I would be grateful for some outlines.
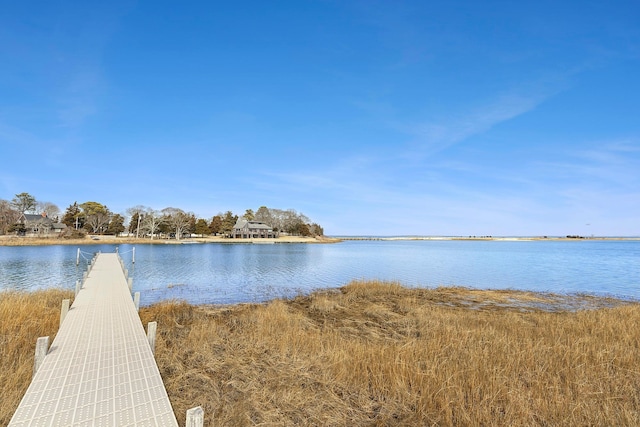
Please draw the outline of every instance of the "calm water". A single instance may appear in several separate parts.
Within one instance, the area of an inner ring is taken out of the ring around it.
[[[564,293],[580,292],[640,299],[640,241],[531,241],[347,241],[339,244],[236,244],[136,245],[136,264],[132,265],[132,245],[119,245],[119,250],[134,281],[134,290],[141,291],[141,304],[147,304],[166,299],[183,299],[193,303],[229,303],[262,301],[278,297],[288,297],[322,288],[339,287],[355,279],[377,279],[397,281],[408,286],[458,285],[479,288],[503,289],[507,288]],[[0,247],[0,289],[31,289],[58,287],[72,289],[86,267],[86,262],[96,251],[115,252],[115,245],[83,246],[80,268],[75,265],[77,247],[65,246],[19,247]]]

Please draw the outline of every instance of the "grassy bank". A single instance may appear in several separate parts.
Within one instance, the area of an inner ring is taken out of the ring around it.
[[[200,404],[206,410],[206,425],[257,425],[528,425],[640,425],[640,305],[582,297],[564,297],[507,291],[475,291],[453,287],[428,290],[407,289],[391,283],[353,283],[339,290],[265,304],[212,307],[170,302],[141,309],[142,322],[157,321],[159,333],[155,355],[179,421],[183,422],[186,409]],[[0,309],[0,424],[7,423],[30,379],[35,337],[54,334],[62,296],[51,291],[31,294],[2,294]]]
[[[7,425],[30,383],[32,375],[35,344],[38,337],[49,336],[52,343],[58,329],[61,303],[62,299],[73,298],[73,292],[54,289],[30,293],[22,292],[0,292],[0,425]]]
[[[111,235],[87,236],[83,238],[66,239],[55,236],[41,237],[0,236],[0,246],[35,246],[58,245],[71,245],[75,246],[90,245],[114,245],[127,244],[136,245],[159,244],[181,244],[185,242],[207,243],[246,244],[254,242],[263,243],[336,243],[341,239],[325,237],[317,237],[281,236],[275,239],[236,239],[226,238],[219,236],[209,236],[190,238],[185,238],[180,240],[172,239],[159,239],[124,237],[116,237]]]

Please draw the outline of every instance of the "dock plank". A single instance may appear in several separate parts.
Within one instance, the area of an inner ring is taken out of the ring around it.
[[[117,254],[99,254],[81,290],[77,296],[48,352],[9,424],[10,427],[37,426],[178,426],[177,422],[144,330],[133,302],[128,285]]]

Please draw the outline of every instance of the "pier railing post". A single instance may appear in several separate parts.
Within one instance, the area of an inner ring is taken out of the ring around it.
[[[70,303],[70,299],[64,299],[62,302],[59,327],[61,327],[66,316],[69,310]]]
[[[131,292],[132,290],[133,282],[133,278],[129,278],[127,279],[128,283],[128,285]]]
[[[33,375],[34,377],[45,358],[49,348],[49,337],[47,336],[45,337],[40,337],[37,339],[35,353],[34,364]]]
[[[140,292],[135,292],[134,297],[134,304],[137,312],[138,311],[139,311],[140,296]]]
[[[147,332],[147,336],[152,353],[153,354],[155,355],[156,329],[157,331],[157,322],[149,322],[148,325]]]
[[[135,264],[135,247],[133,247],[132,250],[132,264]]]
[[[80,265],[79,264],[80,256],[80,248],[77,249],[76,266]]]
[[[198,406],[187,410],[186,413],[186,422],[185,427],[203,427],[204,423],[204,411],[202,407]]]
[[[76,282],[75,291],[75,295],[76,297],[79,293],[81,288],[81,283],[78,279]]]

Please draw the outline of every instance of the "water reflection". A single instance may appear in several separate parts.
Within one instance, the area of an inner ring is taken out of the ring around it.
[[[224,303],[242,301],[257,301],[304,292],[305,287],[296,286],[297,277],[305,275],[310,269],[309,264],[313,261],[320,261],[321,257],[312,258],[309,253],[310,245],[251,245],[208,244],[204,245],[159,245],[137,248],[135,266],[130,266],[130,273],[134,280],[135,287],[142,290],[141,303],[146,303],[160,299],[174,298]],[[123,256],[126,262],[130,264],[130,260]],[[127,251],[126,247],[121,247],[121,251]]]
[[[278,297],[287,297],[321,288],[341,286],[355,279],[377,279],[395,281],[411,286],[455,285],[497,289],[509,288],[566,293],[583,292],[636,298],[640,297],[640,241],[611,242],[488,242],[434,241],[361,241],[327,245],[291,244],[252,245],[248,244],[136,245],[136,264],[132,264],[132,245],[121,245],[117,247],[134,281],[134,289],[141,292],[141,304],[147,304],[166,299],[182,299],[195,303],[229,303],[262,301]],[[97,251],[115,252],[115,245],[83,246],[81,266],[75,267],[77,247],[65,246],[21,247],[0,247],[0,289],[33,289],[51,287],[73,288],[86,268],[86,263]]]

